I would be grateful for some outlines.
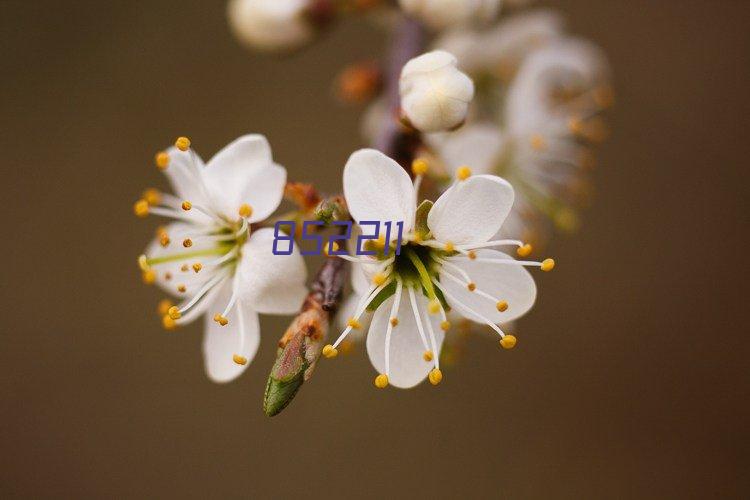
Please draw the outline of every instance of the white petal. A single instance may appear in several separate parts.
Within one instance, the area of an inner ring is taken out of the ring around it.
[[[308,0],[230,0],[227,12],[230,26],[236,37],[251,48],[271,51],[292,49],[301,46],[310,40],[314,33],[313,26],[306,18],[304,14],[308,4]]]
[[[205,191],[202,187],[202,175],[204,164],[201,158],[193,150],[183,151],[173,146],[166,150],[169,157],[167,168],[163,171],[170,183],[175,196],[182,200],[186,200],[199,205],[206,206],[210,204]],[[210,223],[212,219],[196,209],[186,214],[197,223]]]
[[[152,269],[156,274],[156,284],[170,294],[185,298],[189,297],[197,291],[212,275],[205,271],[195,273],[192,268],[193,264],[220,257],[219,254],[210,256],[185,258],[175,261],[152,265]],[[151,259],[172,255],[185,254],[211,249],[215,246],[215,242],[195,239],[192,246],[188,248],[182,247],[182,239],[193,236],[200,227],[180,222],[170,224],[164,228],[171,239],[168,247],[162,247],[158,237],[151,241],[144,254]],[[186,285],[186,292],[181,293],[176,289],[180,285]],[[181,269],[186,265],[187,271]]]
[[[250,222],[262,221],[275,211],[282,199],[286,180],[286,170],[273,162],[270,147],[265,137],[257,134],[250,134],[239,138],[224,148],[211,159],[204,170],[203,177],[212,199],[213,207],[231,219],[237,219],[239,207],[243,204],[249,204],[253,210]]]
[[[393,329],[390,348],[390,364],[389,383],[395,387],[408,388],[415,386],[425,379],[434,366],[433,362],[428,362],[423,359],[425,349],[417,328],[407,290],[403,291],[397,316],[399,324]],[[376,370],[380,373],[385,373],[385,337],[390,318],[390,311],[395,297],[391,297],[378,307],[374,314],[369,330],[367,340],[367,348],[369,357]],[[421,310],[420,315],[423,320],[429,316],[435,335],[437,348],[436,357],[439,353],[444,339],[444,333],[440,326],[440,315],[426,315],[427,299],[419,292],[417,298],[417,307]],[[423,321],[426,336],[427,334],[426,325]]]
[[[239,300],[227,316],[229,323],[223,327],[213,320],[213,316],[210,312],[204,316],[205,328],[203,347],[204,362],[207,375],[212,381],[219,383],[229,382],[244,372],[256,354],[260,340],[260,332],[258,314]],[[231,281],[228,281],[214,303],[212,310],[222,311],[231,298]],[[247,363],[242,365],[235,363],[232,357],[236,354],[242,356],[247,359]],[[241,335],[244,335],[244,346],[240,350]]]
[[[252,233],[250,237],[241,249],[241,260],[237,268],[238,288],[239,294],[248,306],[261,313],[268,314],[291,314],[298,311],[307,293],[305,285],[307,273],[304,261],[295,244],[291,255],[273,255],[274,230],[270,228],[263,228]],[[280,242],[278,249],[286,248],[286,242]]]
[[[513,205],[514,193],[512,186],[502,178],[490,175],[477,175],[457,183],[440,196],[432,208],[428,216],[428,225],[434,237],[441,242],[451,242],[455,244],[481,243],[489,240],[498,231]]]
[[[474,261],[461,257],[452,257],[447,259],[450,263],[458,266],[467,273],[478,289],[500,300],[507,301],[509,308],[504,312],[499,312],[496,307],[496,302],[481,296],[477,293],[469,291],[467,287],[443,276],[443,272],[447,272],[457,277],[462,278],[455,270],[445,268],[441,271],[440,284],[457,300],[496,324],[506,323],[523,315],[533,306],[536,296],[536,285],[530,273],[520,265],[512,264],[500,264]],[[487,249],[476,250],[478,258],[505,259],[513,259],[509,255],[495,250]],[[482,324],[484,322],[477,317],[466,313],[454,304],[451,299],[447,299],[454,311]]]
[[[403,232],[408,232],[413,226],[415,208],[415,195],[410,177],[399,164],[379,151],[372,149],[361,149],[351,155],[345,167],[343,177],[344,192],[350,213],[356,221],[404,222]]]

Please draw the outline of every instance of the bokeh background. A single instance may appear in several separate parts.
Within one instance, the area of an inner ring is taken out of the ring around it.
[[[264,132],[293,179],[318,180],[322,190],[340,190],[340,168],[358,144],[358,109],[339,107],[331,96],[330,80],[344,63],[383,53],[384,35],[364,20],[347,21],[311,49],[280,59],[252,54],[237,46],[226,27],[223,2],[66,2],[1,0],[0,5],[0,138],[3,218],[0,374],[0,496],[90,498],[322,497],[507,498],[746,498],[750,495],[748,334],[748,178],[750,3],[743,1],[560,0],[552,3],[568,15],[572,31],[601,43],[613,63],[618,102],[610,117],[614,137],[603,147],[594,177],[599,191],[579,236],[557,238],[549,250],[559,262],[555,272],[538,276],[541,292],[536,309],[518,325],[519,347],[503,353],[490,333],[468,342],[461,366],[447,371],[443,384],[406,391],[373,389],[373,371],[363,350],[319,365],[315,376],[285,412],[270,420],[260,410],[264,386],[286,318],[262,318],[263,338],[259,355],[242,378],[227,386],[212,385],[203,374],[200,325],[164,333],[155,314],[158,290],[142,286],[135,262],[157,221],[134,218],[131,205],[145,185],[166,186],[151,162],[153,153],[185,133],[205,158],[243,132]]]

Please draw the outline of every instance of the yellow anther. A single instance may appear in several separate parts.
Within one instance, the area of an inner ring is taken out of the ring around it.
[[[235,363],[239,365],[246,365],[248,361],[247,358],[244,357],[237,354],[233,354],[232,358],[234,362]]]
[[[375,285],[380,286],[384,284],[387,278],[386,274],[381,273],[377,273],[373,276],[372,280]]]
[[[322,352],[323,356],[327,358],[333,358],[337,356],[338,354],[338,350],[333,347],[333,346],[329,344],[325,346],[324,345]]]
[[[226,326],[229,322],[228,319],[219,313],[216,313],[213,318],[213,320],[222,326]]]
[[[186,285],[182,284],[181,284],[177,286],[177,291],[180,293],[185,293],[186,291]]]
[[[338,244],[334,240],[333,242],[329,242],[329,245],[325,245],[324,248],[324,253],[326,256],[330,256],[332,251],[333,252],[338,252],[340,248]],[[333,247],[331,248],[328,247]]]
[[[202,264],[200,263],[194,263],[192,267],[195,273],[198,273],[202,268]]]
[[[432,385],[438,385],[442,380],[442,373],[439,369],[435,368],[431,370],[428,376],[429,380]]]
[[[149,203],[144,199],[140,199],[133,205],[135,215],[139,217],[143,218],[147,216],[149,212]]]
[[[157,167],[161,170],[163,170],[167,168],[169,164],[170,159],[168,153],[164,151],[155,154],[155,163]]]
[[[171,241],[169,237],[166,233],[162,233],[159,237],[159,241],[161,246],[163,247],[167,247],[170,243]]]
[[[178,307],[176,306],[172,306],[168,309],[167,313],[172,319],[176,320],[181,318],[181,313]]]
[[[426,160],[421,158],[418,158],[412,161],[411,168],[414,175],[423,175],[427,172],[429,168],[429,164]]]
[[[252,207],[248,204],[242,204],[239,208],[238,212],[240,216],[241,217],[246,218],[251,216],[253,212],[253,211]]]
[[[449,241],[445,243],[444,248],[445,251],[450,253],[455,251],[455,247],[453,243]]]
[[[172,278],[172,274],[169,272],[165,272],[164,278],[167,280],[171,280]]]
[[[474,291],[476,290],[476,284],[472,282],[469,282],[467,285],[468,290],[473,292]]]
[[[502,348],[507,349],[511,349],[515,346],[517,341],[515,336],[511,335],[506,335],[500,340],[500,344]]]
[[[389,381],[388,380],[388,376],[384,374],[380,374],[374,379],[374,383],[376,387],[382,389],[388,386]]]
[[[138,257],[138,263],[139,267],[142,271],[146,271],[150,269],[150,267],[148,263],[148,259],[146,255],[144,254],[143,254]]]
[[[399,323],[399,322],[398,318],[394,317],[392,318],[390,318],[390,323],[392,327],[396,327]]]
[[[169,310],[173,305],[172,301],[168,299],[162,299],[159,303],[157,307],[157,311],[160,316],[164,316],[168,314]]]
[[[173,319],[167,314],[165,314],[162,318],[162,326],[167,330],[174,330],[177,326],[177,324],[174,319]]]
[[[142,197],[146,200],[148,204],[152,206],[157,205],[161,202],[162,196],[160,191],[154,188],[149,188],[144,191]]]
[[[507,310],[508,308],[508,303],[505,301],[501,300],[496,303],[496,307],[499,312],[503,312]]]
[[[184,152],[188,150],[191,144],[191,141],[186,137],[179,137],[175,142],[175,146],[180,150]]]
[[[440,326],[443,331],[447,331],[450,329],[451,325],[451,324],[449,321],[445,320],[440,323]]]
[[[362,328],[360,323],[356,318],[352,317],[347,320],[347,325],[353,329],[358,329]]]
[[[527,243],[523,245],[519,247],[518,247],[516,252],[518,256],[523,257],[527,257],[531,253],[533,249],[531,244]]]
[[[456,177],[461,181],[465,180],[470,177],[472,173],[471,169],[467,166],[462,166],[457,169],[456,173]]]
[[[531,135],[530,144],[534,150],[539,151],[544,150],[546,146],[546,142],[542,136],[538,134]]]
[[[427,362],[429,362],[433,360],[434,359],[433,352],[430,350],[428,350],[423,353],[423,359]]]
[[[476,259],[476,252],[472,250],[467,253],[468,258],[472,260]]]
[[[192,206],[191,202],[187,201],[183,201],[183,202],[181,205],[182,209],[185,211],[187,211],[191,210]]]
[[[188,264],[183,264],[180,269],[183,272],[187,272],[189,271],[189,267]]]
[[[193,243],[191,239],[189,238],[185,238],[182,243],[185,248],[187,248],[191,247]]]
[[[554,259],[550,258],[546,258],[541,264],[541,270],[545,272],[551,271],[554,267],[555,263]]]
[[[433,300],[429,302],[428,307],[428,311],[432,314],[437,314],[440,310],[440,304],[438,300]]]
[[[149,285],[153,284],[156,280],[156,274],[152,269],[148,269],[148,270],[143,271],[142,276],[143,283]]]

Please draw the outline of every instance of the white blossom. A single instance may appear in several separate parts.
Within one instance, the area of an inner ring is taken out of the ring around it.
[[[406,13],[418,18],[430,27],[437,30],[444,29],[448,27],[488,22],[496,17],[501,5],[501,0],[399,0],[399,4]]]
[[[368,280],[354,285],[360,299],[347,326],[337,340],[322,351],[328,357],[336,356],[338,345],[354,330],[362,328],[360,319],[368,309],[374,310],[366,341],[370,360],[379,373],[374,384],[382,388],[389,384],[403,388],[412,387],[428,377],[433,385],[442,379],[439,356],[445,333],[451,327],[446,314],[451,308],[465,318],[488,326],[499,335],[503,348],[512,348],[517,340],[497,326],[521,316],[532,307],[536,296],[536,285],[524,266],[540,266],[545,272],[555,267],[552,258],[542,262],[518,261],[492,247],[509,246],[518,248],[519,255],[528,255],[530,248],[519,240],[492,240],[510,211],[514,196],[512,186],[499,177],[490,175],[471,176],[469,168],[458,169],[456,182],[433,204],[417,205],[419,187],[428,164],[420,160],[414,164],[415,179],[413,184],[406,172],[394,161],[376,150],[364,149],[351,154],[344,170],[344,194],[352,217],[358,222],[403,223],[402,241],[392,232],[389,242],[382,236],[377,256],[341,257],[354,262],[353,273],[362,273]],[[361,225],[364,235],[373,233]],[[400,244],[400,255],[395,250]]]
[[[311,40],[314,34],[314,28],[304,14],[309,2],[308,0],[229,0],[227,8],[228,21],[233,32],[238,39],[252,48],[267,50],[283,50],[296,48],[303,45]]]
[[[451,129],[461,125],[466,117],[469,105],[474,95],[474,86],[472,80],[457,68],[457,59],[451,54],[444,51],[433,51],[410,60],[402,69],[399,84],[402,111],[415,128],[425,132],[433,132]]]
[[[175,146],[157,155],[157,164],[169,179],[175,194],[153,192],[135,204],[135,213],[140,216],[151,214],[174,219],[173,223],[158,229],[156,237],[139,259],[144,278],[181,299],[177,305],[166,305],[162,311],[164,326],[169,329],[204,317],[204,333],[203,351],[207,375],[215,382],[227,382],[241,374],[255,355],[260,341],[258,314],[288,314],[297,311],[306,293],[306,269],[302,258],[296,249],[289,255],[273,255],[274,230],[270,228],[253,229],[274,212],[281,201],[286,181],[286,170],[273,161],[268,143],[262,135],[246,135],[232,142],[205,164],[191,148],[188,138],[179,138]]]

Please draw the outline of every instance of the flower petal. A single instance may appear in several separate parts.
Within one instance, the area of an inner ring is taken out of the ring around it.
[[[356,314],[357,305],[362,297],[356,293],[350,293],[341,303],[335,317],[334,324],[337,331],[337,335],[345,329],[348,325],[348,320]],[[352,329],[346,338],[353,341],[358,342],[362,340],[365,328],[369,327],[372,313],[366,312],[359,317],[359,322],[363,328]]]
[[[274,229],[264,228],[252,233],[250,237],[241,250],[241,258],[237,270],[238,288],[239,296],[256,311],[266,314],[290,314],[298,311],[307,293],[305,282],[307,278],[307,271],[303,259],[295,245],[291,255],[273,255]]]
[[[152,269],[156,274],[156,284],[169,293],[183,297],[189,297],[199,289],[211,276],[207,271],[195,273],[191,266],[196,263],[220,257],[218,254],[213,256],[193,257],[188,257],[173,261],[153,265]],[[194,225],[180,222],[167,225],[164,229],[171,240],[167,247],[161,246],[159,236],[150,243],[145,252],[149,259],[156,259],[174,255],[187,254],[209,250],[215,246],[215,242],[203,240],[196,238],[190,248],[184,248],[181,243],[184,238],[193,237],[200,228]],[[178,285],[185,285],[186,289],[183,293],[178,292]]]
[[[427,142],[436,150],[449,169],[454,170],[463,165],[469,165],[475,174],[488,174],[494,171],[504,149],[506,142],[499,127],[489,122],[481,122],[463,126],[456,131],[452,132],[429,134],[426,137]]]
[[[346,164],[343,176],[344,192],[350,213],[357,222],[364,221],[398,222],[403,221],[405,233],[413,227],[416,200],[413,186],[410,177],[399,164],[379,151],[372,149],[362,149],[352,154]]]
[[[451,257],[447,260],[467,273],[478,289],[498,299],[508,303],[508,309],[504,312],[498,312],[495,301],[479,295],[476,291],[472,292],[466,287],[444,276],[445,271],[460,278],[460,273],[445,267],[440,272],[440,286],[446,289],[449,295],[496,324],[507,323],[525,314],[534,304],[536,296],[536,285],[531,275],[524,267],[514,264],[501,264],[475,261],[462,257]],[[512,259],[509,255],[495,250],[487,249],[476,250],[477,258]],[[476,316],[465,313],[460,307],[456,307],[451,299],[447,299],[454,311],[480,323],[485,323]]]
[[[490,175],[477,175],[456,183],[438,198],[428,216],[428,226],[436,240],[443,242],[450,242],[457,244],[481,243],[489,240],[500,228],[511,209],[514,197],[513,187],[502,178]]]
[[[222,383],[231,381],[244,372],[256,354],[260,340],[260,331],[258,314],[239,299],[227,316],[229,323],[223,327],[213,320],[212,314],[205,314],[205,330],[203,344],[203,351],[205,368],[208,378],[215,382]],[[223,309],[230,300],[232,292],[232,283],[229,279],[214,303],[214,309],[219,310]],[[248,361],[243,365],[235,363],[232,357],[236,354],[242,356]],[[244,334],[244,342],[240,341]],[[240,343],[244,344],[240,350]]]
[[[389,383],[395,387],[404,388],[409,388],[418,384],[426,378],[434,364],[424,360],[423,355],[425,351],[424,346],[419,334],[407,290],[404,290],[399,306],[399,310],[397,314],[398,324],[393,330],[391,337]],[[372,364],[379,373],[385,373],[385,339],[394,297],[391,297],[378,307],[373,316],[367,338],[367,351]],[[417,305],[425,330],[425,335],[429,337],[424,319],[428,317],[432,324],[438,352],[434,354],[438,356],[444,339],[444,333],[440,326],[440,317],[436,315],[428,315],[426,310],[428,301],[419,291],[417,298]]]
[[[203,172],[204,181],[212,198],[213,207],[220,212],[231,219],[237,219],[239,207],[243,204],[249,204],[253,211],[248,221],[255,222],[265,219],[276,210],[282,199],[286,180],[286,170],[281,166],[273,162],[270,147],[265,137],[257,134],[250,134],[239,138],[225,147],[210,160]]]

